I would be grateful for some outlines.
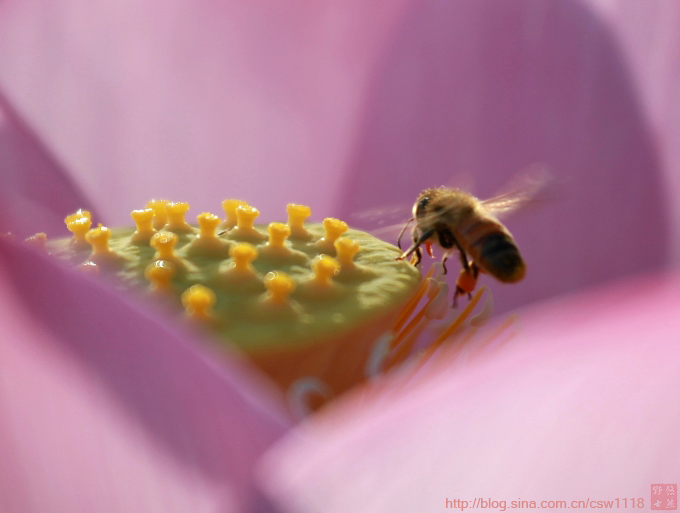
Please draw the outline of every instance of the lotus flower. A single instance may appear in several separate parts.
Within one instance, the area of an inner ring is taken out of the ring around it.
[[[529,262],[524,283],[493,290],[500,312],[644,271],[663,271],[679,262],[678,95],[679,12],[675,4],[661,0],[620,4],[593,0],[567,3],[503,2],[420,2],[289,4],[270,2],[119,2],[99,5],[71,0],[57,3],[6,1],[0,4],[0,228],[22,237],[40,231],[59,235],[65,214],[87,207],[111,224],[126,224],[127,213],[159,194],[211,210],[226,196],[246,198],[261,209],[263,219],[278,219],[289,201],[309,204],[316,215],[349,218],[351,214],[398,205],[407,209],[421,189],[473,175],[475,193],[487,197],[536,163],[549,169],[559,189],[555,199],[508,224]],[[338,456],[338,436],[367,427],[357,443],[371,443],[372,408],[379,399],[326,409],[339,425],[331,429],[321,416],[312,431],[293,431],[265,460],[261,457],[291,426],[277,394],[237,355],[212,354],[197,338],[158,313],[142,310],[136,302],[27,250],[2,241],[2,339],[0,504],[6,511],[261,511],[278,507],[304,512],[356,483],[348,474],[348,459]],[[398,480],[394,472],[417,452],[397,451],[394,446],[430,434],[420,466],[441,442],[453,451],[469,447],[462,460],[474,470],[467,479],[446,469],[441,475],[469,496],[482,491],[481,483],[506,478],[508,465],[520,457],[492,423],[512,420],[512,434],[530,454],[514,478],[488,490],[489,495],[575,491],[598,467],[583,471],[600,436],[617,435],[621,444],[639,439],[648,427],[655,442],[636,456],[640,480],[677,480],[677,469],[651,453],[672,440],[678,417],[674,404],[663,413],[663,429],[632,407],[653,409],[671,386],[677,328],[672,322],[672,291],[659,285],[640,297],[646,308],[632,318],[635,302],[614,300],[632,291],[586,296],[578,306],[568,303],[555,315],[548,306],[523,315],[525,326],[506,353],[493,353],[451,377],[425,368],[421,385],[401,401],[388,392],[386,415],[395,419],[419,397],[446,401],[431,434],[425,428],[433,413],[430,402],[383,446],[366,454],[366,493],[351,493],[347,500],[364,501],[369,492],[399,485],[411,499],[424,480]],[[622,486],[632,474],[621,468],[601,481],[603,493],[639,493]],[[665,330],[649,332],[649,353],[637,348],[647,310]],[[629,406],[587,413],[621,397],[603,379],[636,396]],[[322,452],[306,450],[316,442],[328,448],[327,470],[304,487]],[[595,419],[599,425],[577,432],[561,415],[580,404],[576,419]],[[539,479],[530,471],[551,472],[559,462],[572,471],[573,481]],[[442,435],[443,425],[465,413],[454,444]],[[605,363],[620,353],[613,334],[623,339],[623,363],[610,369]],[[565,405],[540,416],[549,392]],[[426,500],[443,509],[446,497],[441,486]],[[617,448],[608,444],[601,454],[620,467]],[[525,373],[509,392],[501,392],[497,384]],[[566,332],[551,347],[534,352],[535,345],[553,343],[553,332]],[[305,464],[298,473],[281,476],[296,460]],[[587,365],[582,362],[585,343],[595,359]],[[475,407],[465,390],[472,389],[484,407]],[[571,311],[579,325],[562,329]],[[630,377],[637,356],[642,366]]]

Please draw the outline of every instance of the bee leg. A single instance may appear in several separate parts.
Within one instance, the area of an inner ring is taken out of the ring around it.
[[[456,242],[456,246],[458,247],[460,257],[462,266],[465,273],[470,274],[471,274],[471,271],[467,256],[465,252],[461,246]]]
[[[429,241],[425,243],[426,250],[428,254],[430,257],[434,257],[434,255],[432,249],[432,245]]]
[[[422,259],[422,252],[420,248],[419,247],[415,249],[414,253],[416,257],[415,262],[413,262],[413,264],[414,266],[418,266],[420,263]]]
[[[422,253],[420,249],[420,245],[424,243],[434,234],[434,230],[429,230],[418,236],[417,229],[418,228],[414,227],[413,234],[413,243],[411,247],[400,255],[397,259],[400,260],[408,257],[412,254],[416,254],[417,259],[416,266],[418,262],[419,263],[422,257]]]
[[[449,258],[451,254],[451,250],[446,250],[443,255],[441,263],[443,268],[443,274],[445,275],[448,273],[446,263]]]
[[[422,259],[422,251],[420,247],[418,242],[420,237],[419,236],[418,227],[414,226],[411,233],[411,236],[413,243],[416,247],[414,252],[415,256],[415,262],[412,256],[411,261],[413,265],[417,267],[421,263]]]
[[[471,292],[475,289],[477,280],[479,273],[479,269],[473,261],[471,264],[468,264],[467,269],[462,269],[457,280],[456,287],[453,299],[453,308],[457,308],[457,296],[466,294],[470,300],[472,296]],[[467,258],[466,263],[467,265]]]

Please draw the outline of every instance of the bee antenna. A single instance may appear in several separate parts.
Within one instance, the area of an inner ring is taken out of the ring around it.
[[[398,237],[397,244],[397,245],[400,250],[402,249],[401,244],[400,242],[403,235],[410,224],[410,223],[414,221],[414,220],[413,216],[404,226],[401,231]]]

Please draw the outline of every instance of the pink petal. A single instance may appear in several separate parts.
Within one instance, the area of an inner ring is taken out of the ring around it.
[[[0,310],[2,369],[0,376],[0,510],[13,512],[248,511],[268,510],[266,503],[253,488],[251,472],[257,457],[286,430],[288,422],[278,401],[253,369],[233,355],[218,357],[200,341],[186,336],[178,323],[149,314],[135,301],[122,298],[97,281],[93,281],[38,254],[1,243]]]
[[[680,223],[680,175],[677,171],[680,160],[680,145],[676,144],[680,137],[680,96],[677,85],[680,80],[680,61],[678,57],[680,50],[680,4],[663,0],[646,1],[640,0],[627,4],[620,2],[605,2],[590,0],[595,12],[614,33],[624,61],[633,78],[639,101],[656,146],[659,164],[664,176],[664,195],[667,199],[666,206],[672,225],[671,234],[677,234]],[[680,262],[680,236],[671,238],[671,257],[673,262]]]
[[[11,231],[17,235],[24,237],[40,232],[47,232],[50,236],[64,232],[64,217],[80,208],[96,213],[73,180],[12,109],[0,90],[0,168],[2,172],[2,185],[0,189],[0,231]]]
[[[201,2],[174,0],[137,2],[130,0],[102,4],[73,0],[29,3],[11,0],[0,5],[0,83],[78,180],[112,222],[128,222],[128,212],[158,195],[191,202],[194,208],[220,211],[220,201],[228,196],[241,197],[256,204],[265,219],[282,218],[287,201],[308,202],[320,218],[330,214],[329,205],[342,178],[340,173],[350,145],[354,143],[356,118],[372,71],[408,3],[403,1],[372,3],[354,1],[336,5],[289,1],[284,8],[279,2],[266,0],[244,3],[238,0]]]
[[[447,498],[473,501],[474,497],[495,500],[566,500],[642,498],[649,509],[651,484],[678,482],[680,463],[674,450],[680,425],[677,391],[680,386],[680,294],[680,273],[669,276],[648,277],[549,304],[519,315],[524,328],[507,346],[461,364],[453,365],[408,384],[398,377],[375,392],[338,403],[283,440],[266,457],[263,474],[266,487],[279,504],[290,512],[333,511],[391,512],[445,510]],[[621,503],[619,510],[633,510]]]

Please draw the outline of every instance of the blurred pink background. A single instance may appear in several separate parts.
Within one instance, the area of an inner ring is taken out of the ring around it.
[[[179,0],[91,4],[80,0],[58,2],[4,0],[0,6],[0,89],[5,103],[64,174],[95,205],[106,223],[129,223],[128,212],[157,195],[191,202],[193,216],[207,209],[218,213],[224,197],[241,197],[261,209],[263,222],[282,219],[287,201],[311,204],[316,219],[334,215],[353,221],[355,214],[384,206],[408,208],[422,188],[472,179],[473,192],[484,198],[503,190],[508,181],[537,163],[549,169],[557,188],[555,199],[507,222],[528,262],[529,274],[522,285],[492,287],[500,310],[643,271],[676,265],[680,258],[679,223],[680,101],[677,94],[680,5],[670,0],[542,2],[538,1],[356,2],[289,3]],[[0,143],[5,149],[16,136],[14,123],[4,121]],[[27,171],[2,152],[6,176]],[[45,194],[30,185],[21,190],[42,202]],[[34,231],[54,225],[23,220]],[[377,223],[358,220],[358,226],[373,229]],[[70,205],[88,203],[77,195]],[[59,217],[69,210],[59,204]]]

